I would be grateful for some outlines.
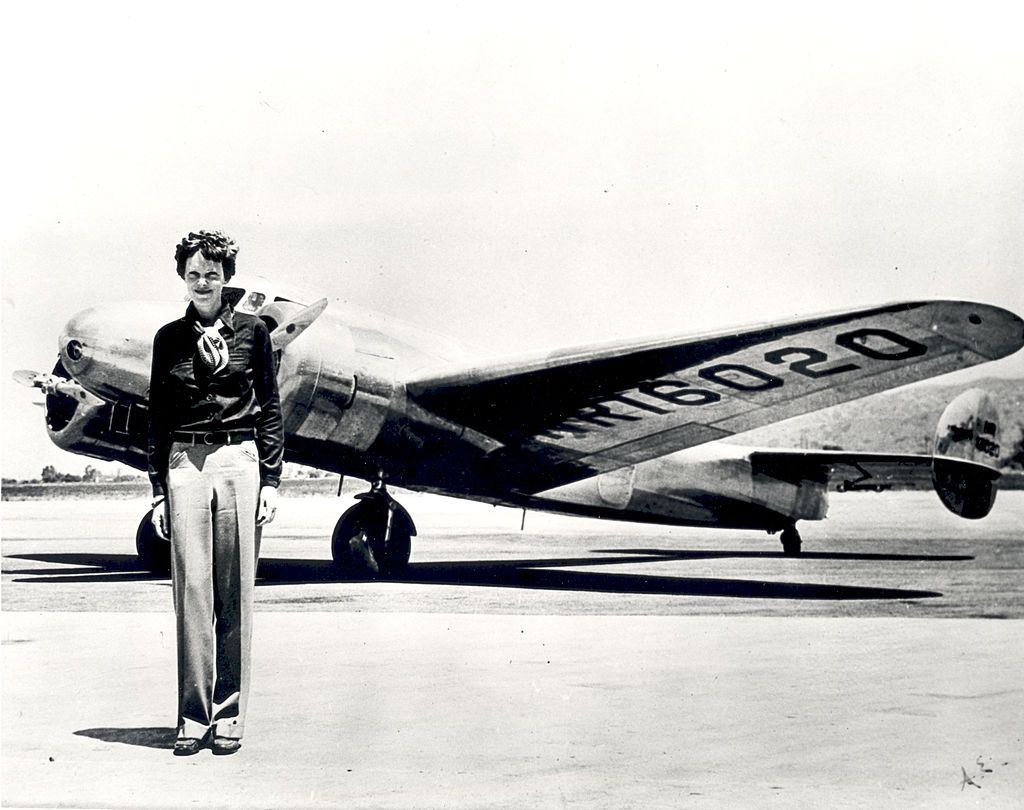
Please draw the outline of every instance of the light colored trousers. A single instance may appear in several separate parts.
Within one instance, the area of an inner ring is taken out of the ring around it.
[[[202,738],[212,726],[217,737],[242,738],[250,677],[250,662],[255,573],[259,550],[260,530],[255,526],[260,486],[258,459],[255,441],[232,445],[193,445],[176,442],[171,446],[167,479],[168,502],[171,516],[172,580],[177,627],[178,713],[178,737]]]

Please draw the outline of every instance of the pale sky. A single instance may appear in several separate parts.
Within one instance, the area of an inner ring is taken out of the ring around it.
[[[694,332],[894,300],[961,298],[999,304],[1024,315],[1024,60],[1022,15],[1009,4],[853,4],[839,12],[811,4],[525,3],[341,4],[290,3],[268,6],[168,3],[17,4],[6,10],[0,42],[3,96],[2,338],[3,476],[36,477],[46,462],[78,474],[90,460],[60,452],[48,441],[36,395],[10,381],[15,368],[51,370],[60,328],[78,310],[110,299],[182,299],[172,248],[188,230],[218,227],[241,243],[238,267],[446,332],[483,356],[649,334]],[[1024,356],[985,366],[983,374],[1024,377]]]

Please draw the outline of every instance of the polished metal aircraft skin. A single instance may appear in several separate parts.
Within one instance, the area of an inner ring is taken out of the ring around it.
[[[277,350],[288,460],[381,484],[533,509],[665,524],[737,527],[777,531],[826,514],[827,487],[885,486],[931,480],[946,505],[970,518],[989,509],[963,506],[954,490],[982,486],[974,503],[995,497],[991,444],[997,448],[997,418],[986,399],[957,405],[966,451],[940,454],[953,460],[937,473],[933,456],[755,450],[716,441],[788,418],[1009,355],[1024,346],[1024,321],[1004,308],[962,301],[910,301],[704,334],[588,346],[483,364],[468,362],[455,344],[431,333],[327,301],[287,293],[268,280],[238,278],[224,292],[238,309],[266,319]],[[104,304],[73,316],[59,338],[59,360],[52,375],[36,375],[31,381],[46,392],[48,432],[58,446],[98,458],[116,459],[143,470],[152,337],[160,325],[180,316],[183,304],[133,303]]]

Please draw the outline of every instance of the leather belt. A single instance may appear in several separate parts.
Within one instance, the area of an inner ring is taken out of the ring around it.
[[[194,445],[213,445],[236,444],[255,439],[255,432],[252,428],[243,429],[204,431],[191,431],[177,430],[171,432],[171,438],[176,441],[188,443]]]

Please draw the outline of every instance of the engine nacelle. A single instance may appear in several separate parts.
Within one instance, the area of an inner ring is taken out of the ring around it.
[[[107,461],[118,461],[140,470],[147,469],[145,446],[146,417],[144,410],[134,405],[123,405],[91,400],[78,402],[62,395],[49,395],[47,399],[47,432],[54,444],[67,451]]]
[[[932,469],[933,485],[942,503],[953,513],[968,519],[979,519],[989,514],[996,498],[999,472],[996,466],[999,455],[999,412],[988,393],[980,389],[970,389],[957,396],[947,407],[938,421]]]
[[[366,452],[378,438],[386,422],[396,393],[393,348],[374,332],[326,317],[318,319],[280,354],[278,376],[286,441],[286,457],[327,469],[367,476],[374,475],[378,465],[373,463],[372,469],[362,469],[358,463],[367,459]],[[292,319],[302,307],[291,302],[274,302],[259,311],[272,330]]]
[[[148,416],[144,406],[131,402],[109,402],[92,394],[70,379],[63,365],[58,361],[51,375],[47,375],[44,406],[48,436],[55,445],[67,451],[103,460],[118,461],[141,470],[147,469],[146,442]]]

